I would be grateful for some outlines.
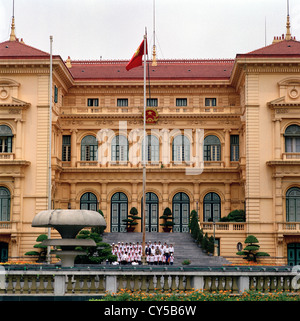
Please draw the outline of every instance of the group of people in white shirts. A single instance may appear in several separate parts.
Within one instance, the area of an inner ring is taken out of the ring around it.
[[[148,265],[173,265],[174,261],[174,247],[171,243],[169,246],[166,242],[163,245],[159,240],[158,242],[154,241],[153,243],[150,241],[146,243],[145,248],[146,261]],[[117,261],[112,263],[115,265],[118,264],[127,265],[125,264],[138,265],[142,265],[142,255],[143,253],[142,248],[142,244],[138,242],[136,243],[129,243],[119,242],[116,244],[112,242],[112,254],[117,256]]]

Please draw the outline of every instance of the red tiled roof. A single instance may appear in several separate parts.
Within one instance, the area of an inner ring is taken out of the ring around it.
[[[300,57],[300,42],[295,40],[284,40],[279,42],[278,42],[262,48],[253,51],[246,54],[238,54],[237,57],[245,57],[243,56],[252,57],[260,56],[269,57],[281,57],[290,56],[288,57],[296,56]]]
[[[153,66],[149,62],[149,67],[150,79],[155,80],[159,80],[178,79],[182,80],[203,79],[229,79],[234,65],[234,60],[157,60],[157,66]],[[127,71],[125,68],[128,61],[71,61],[72,67],[69,69],[74,79],[79,80],[107,79],[112,80],[138,80],[143,79],[144,70],[143,66],[138,67]],[[147,79],[148,77],[148,67],[147,69]]]
[[[34,48],[23,43],[18,41],[8,41],[0,43],[0,59],[7,58],[11,59],[26,58],[49,58],[50,54],[47,53],[38,49]]]

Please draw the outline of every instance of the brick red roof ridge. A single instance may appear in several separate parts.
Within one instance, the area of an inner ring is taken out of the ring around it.
[[[236,57],[251,56],[287,56],[300,55],[300,42],[296,40],[294,38],[290,40],[288,40],[284,39],[284,40],[265,46],[247,53],[243,54],[237,54]],[[296,49],[294,51],[294,49],[296,45]],[[288,48],[293,48],[291,49],[286,49]]]
[[[8,41],[10,40],[0,43],[0,57],[20,57],[39,56],[50,57],[50,54],[46,52],[21,42],[19,40],[13,41]],[[12,51],[5,52],[6,49],[11,49]],[[25,49],[25,52],[22,51],[22,49]]]
[[[232,59],[228,58],[229,59],[165,59],[157,60],[157,63],[168,64],[173,64],[173,63],[177,64],[196,63],[196,64],[207,63],[233,64],[235,60],[236,59]],[[78,65],[84,64],[91,65],[93,64],[110,65],[125,64],[129,62],[129,60],[121,60],[115,59],[117,60],[71,60],[71,64]],[[146,62],[150,62],[153,60],[149,60]]]

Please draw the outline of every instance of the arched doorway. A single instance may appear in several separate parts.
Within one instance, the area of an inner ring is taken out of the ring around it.
[[[145,225],[145,231],[148,232],[158,232],[158,208],[159,202],[158,198],[156,194],[151,192],[147,192],[149,193],[146,193],[146,209],[145,214],[146,218]],[[142,197],[141,206],[142,212],[143,214],[143,199]],[[143,221],[142,222],[142,228],[143,226]],[[143,216],[142,219],[143,220]]]
[[[80,209],[87,210],[97,211],[97,199],[96,195],[90,192],[86,192],[88,193],[83,194],[80,200]]]
[[[182,192],[178,192],[173,198],[172,203],[174,222],[173,228],[173,232],[189,232],[189,218],[190,204],[190,200],[188,195]]]
[[[112,196],[111,201],[111,232],[126,232],[126,224],[122,220],[127,219],[128,215],[128,200],[127,196],[123,193],[121,192],[117,192]]]

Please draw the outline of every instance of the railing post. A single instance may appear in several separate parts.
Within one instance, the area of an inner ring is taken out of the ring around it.
[[[66,276],[64,275],[55,275],[54,278],[54,295],[58,296],[59,295],[65,295],[66,281]]]
[[[196,290],[198,290],[203,291],[204,281],[204,280],[203,276],[195,276],[193,277],[192,278],[192,287]]]
[[[107,275],[105,279],[106,289],[107,292],[111,294],[117,292],[117,276],[115,275]]]
[[[250,280],[248,276],[240,276],[238,280],[238,288],[240,293],[242,293],[249,290],[249,288]]]

